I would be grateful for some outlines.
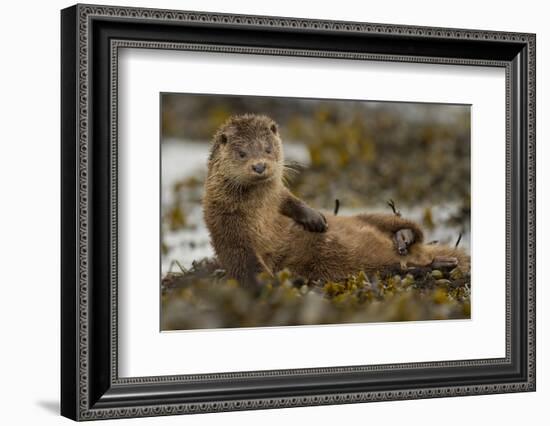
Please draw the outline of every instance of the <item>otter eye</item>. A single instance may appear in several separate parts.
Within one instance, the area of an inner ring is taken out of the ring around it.
[[[268,154],[270,154],[272,152],[272,148],[269,146],[265,148],[265,152]]]
[[[240,158],[245,158],[246,156],[246,152],[242,151],[239,151],[238,153]]]

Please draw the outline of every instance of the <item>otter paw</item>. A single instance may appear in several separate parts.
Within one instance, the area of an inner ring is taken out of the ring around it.
[[[449,269],[458,266],[458,260],[456,257],[446,256],[438,256],[433,258],[433,260],[431,264],[431,267],[435,269]]]
[[[327,221],[324,215],[318,211],[313,209],[309,209],[304,212],[303,217],[297,222],[302,225],[307,231],[314,232],[325,232],[328,226]]]
[[[408,252],[408,247],[415,242],[415,236],[413,231],[409,228],[405,228],[397,231],[394,235],[394,241],[397,250],[400,255],[406,255]]]

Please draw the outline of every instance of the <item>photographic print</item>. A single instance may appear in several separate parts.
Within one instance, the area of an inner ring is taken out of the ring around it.
[[[536,211],[535,194],[536,34],[527,33],[91,5],[76,4],[61,11],[61,414],[74,420],[153,416],[536,391],[535,305]]]
[[[160,290],[161,331],[178,330],[432,320],[469,319],[472,288],[470,280],[470,105],[190,94],[182,93],[162,93],[160,98],[161,132],[161,279]]]

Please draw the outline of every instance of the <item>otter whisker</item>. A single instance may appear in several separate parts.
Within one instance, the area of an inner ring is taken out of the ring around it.
[[[283,163],[283,167],[286,169],[291,170],[296,173],[301,171],[305,169],[305,166],[301,163],[297,161],[291,161]]]
[[[292,162],[288,163],[284,163],[283,166],[283,171],[282,176],[286,184],[288,184],[292,178],[293,178],[304,169],[304,166],[297,162]]]

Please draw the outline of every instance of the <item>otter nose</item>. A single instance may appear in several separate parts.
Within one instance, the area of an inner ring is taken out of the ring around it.
[[[253,165],[252,164],[252,168],[256,173],[261,174],[265,171],[266,168],[266,164],[264,163],[258,163]]]

